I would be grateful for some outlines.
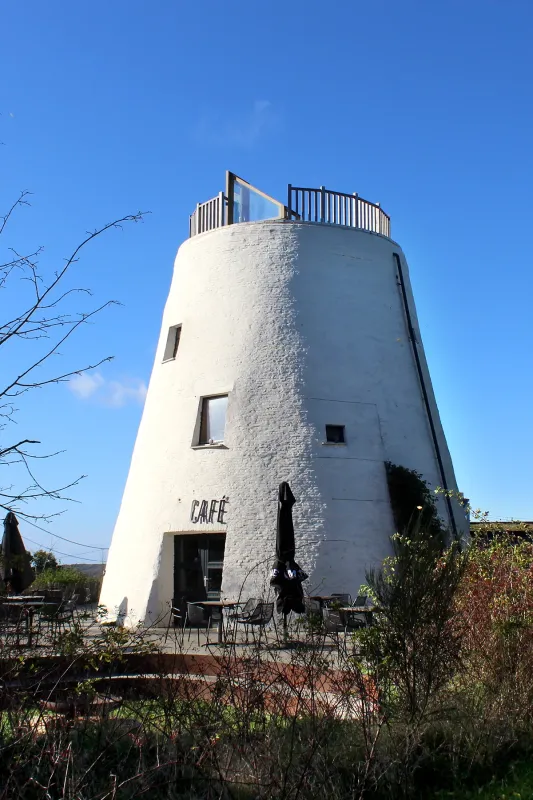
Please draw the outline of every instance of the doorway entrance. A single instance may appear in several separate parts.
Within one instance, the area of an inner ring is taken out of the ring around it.
[[[220,600],[225,543],[225,533],[199,535],[187,534],[174,536],[174,599],[180,606],[188,601],[205,600]]]

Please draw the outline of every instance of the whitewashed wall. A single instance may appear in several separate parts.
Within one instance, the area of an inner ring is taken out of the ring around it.
[[[389,551],[389,538],[393,530],[383,462],[387,460],[419,470],[434,487],[441,484],[405,319],[393,253],[400,254],[407,283],[407,265],[399,247],[389,239],[358,230],[307,223],[274,221],[234,225],[194,237],[180,246],[162,324],[160,340],[125,491],[110,550],[100,602],[112,610],[119,607],[132,619],[157,619],[173,596],[173,533],[223,530],[227,533],[223,591],[224,596],[268,591],[268,575],[274,552],[277,487],[281,480],[288,480],[298,501],[294,509],[298,561],[309,574],[307,590],[356,592],[369,566],[377,564]],[[229,392],[225,448],[193,449],[201,396]],[[226,524],[193,525],[189,519],[192,500],[228,498]],[[183,325],[177,359],[162,364],[168,329],[177,324]],[[325,445],[325,424],[346,425],[346,447]],[[429,386],[449,487],[456,488],[452,465]],[[415,308],[407,285],[413,315]]]

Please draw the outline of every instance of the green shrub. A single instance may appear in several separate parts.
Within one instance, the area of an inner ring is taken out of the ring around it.
[[[432,710],[440,694],[458,670],[461,639],[459,628],[453,627],[454,601],[464,573],[467,557],[461,553],[456,543],[443,551],[440,537],[431,536],[418,518],[406,534],[392,536],[395,555],[385,561],[382,569],[366,574],[369,588],[379,610],[376,614],[376,624],[368,630],[362,641],[364,656],[393,690],[391,695],[410,720],[419,719]]]
[[[88,578],[81,572],[71,567],[59,566],[54,569],[46,569],[37,576],[31,587],[32,590],[42,590],[61,589],[66,597],[73,594],[78,594],[81,600],[85,600],[85,595],[88,584]]]

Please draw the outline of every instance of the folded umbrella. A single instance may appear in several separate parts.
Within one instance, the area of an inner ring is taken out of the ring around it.
[[[34,573],[31,567],[30,556],[26,550],[18,526],[18,521],[14,513],[8,512],[4,520],[4,532],[2,542],[0,572],[0,577],[12,592],[18,593],[23,591],[30,586],[34,579]]]
[[[288,483],[283,481],[279,487],[276,544],[276,561],[273,569],[270,583],[274,587],[277,597],[277,611],[285,617],[292,611],[299,613],[304,613],[304,609],[302,581],[308,577],[295,561],[295,539],[292,515],[292,507],[296,501]]]

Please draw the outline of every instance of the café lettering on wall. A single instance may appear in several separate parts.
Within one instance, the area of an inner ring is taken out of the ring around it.
[[[192,500],[190,519],[194,524],[226,524],[225,516],[229,499],[224,495],[221,500]]]

